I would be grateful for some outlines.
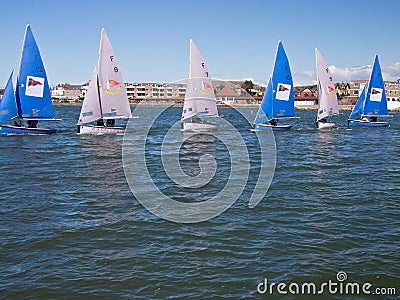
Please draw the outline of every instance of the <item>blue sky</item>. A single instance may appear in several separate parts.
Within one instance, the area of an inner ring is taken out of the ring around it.
[[[264,1],[260,0],[234,1],[203,0],[193,1],[129,1],[105,0],[33,1],[19,0],[3,3],[0,19],[1,47],[0,54],[0,86],[4,86],[11,70],[18,66],[25,25],[29,23],[39,45],[51,85],[67,82],[74,84],[81,84],[88,80],[97,61],[101,27],[105,28],[112,43],[126,81],[144,81],[169,82],[185,78],[188,72],[189,52],[189,38],[193,39],[206,61],[212,77],[220,79],[241,79],[250,78],[263,85],[271,72],[278,39],[282,40],[289,58],[295,84],[312,83],[315,75],[315,63],[314,50],[317,46],[329,64],[335,66],[334,76],[337,81],[351,79],[368,79],[368,72],[364,72],[372,62],[376,52],[379,56],[386,80],[400,79],[400,40],[398,20],[400,8],[400,1],[395,0],[365,1],[358,0],[314,1]]]

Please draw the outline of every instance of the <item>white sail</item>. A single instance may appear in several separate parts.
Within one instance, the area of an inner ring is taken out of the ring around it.
[[[101,110],[104,119],[128,118],[131,117],[131,111],[121,71],[116,58],[112,47],[104,28],[103,27],[101,34],[99,57],[98,68],[99,68],[99,72],[98,76],[100,92]]]
[[[318,90],[318,108],[317,121],[328,116],[338,114],[339,110],[337,96],[334,82],[330,71],[326,62],[321,54],[317,48],[315,49],[316,59],[317,78]]]
[[[189,77],[187,81],[187,85],[182,116],[182,121],[197,115],[202,116],[218,116],[218,112],[216,104],[216,100],[210,74],[204,60],[196,46],[192,40],[190,40],[190,62]]]
[[[100,107],[99,94],[96,68],[94,68],[92,76],[89,82],[88,89],[85,95],[81,110],[80,116],[78,121],[78,125],[87,123],[92,122],[102,117]]]

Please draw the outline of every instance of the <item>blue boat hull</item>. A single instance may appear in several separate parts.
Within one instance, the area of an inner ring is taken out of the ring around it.
[[[372,122],[368,121],[360,120],[349,119],[348,122],[348,126],[355,126],[372,127],[389,127],[389,123],[385,122]]]
[[[56,129],[36,128],[30,128],[13,126],[2,125],[4,126],[0,126],[0,134],[15,134],[34,135],[45,135],[52,134],[56,133]]]
[[[255,131],[259,131],[272,129],[274,131],[283,131],[291,129],[292,126],[290,125],[279,125],[261,124],[257,124],[254,129]]]

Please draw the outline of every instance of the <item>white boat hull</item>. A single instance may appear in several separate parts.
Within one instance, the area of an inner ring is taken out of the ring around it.
[[[115,134],[122,134],[125,132],[125,128],[123,127],[113,127],[99,126],[79,125],[78,124],[77,132],[78,130],[78,134],[93,134],[97,135],[102,134],[110,134],[108,133]]]
[[[214,124],[206,123],[200,123],[186,122],[182,122],[182,131],[207,131],[214,130],[218,127]]]
[[[321,122],[317,121],[316,124],[317,128],[320,129],[327,129],[335,127],[337,125],[333,122]]]

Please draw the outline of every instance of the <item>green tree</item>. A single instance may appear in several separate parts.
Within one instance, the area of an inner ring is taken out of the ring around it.
[[[241,88],[245,90],[247,90],[245,91],[251,95],[252,95],[255,93],[251,91],[254,87],[254,85],[252,81],[250,80],[246,80],[242,83]]]

